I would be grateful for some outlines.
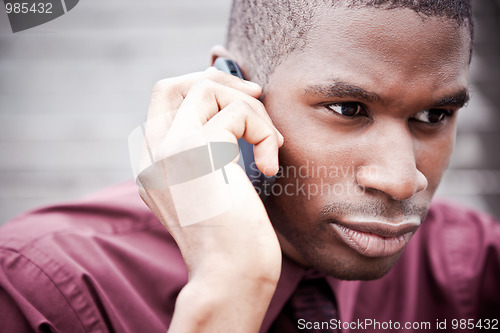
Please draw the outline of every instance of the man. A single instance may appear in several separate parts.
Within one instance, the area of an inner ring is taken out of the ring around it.
[[[233,59],[240,65],[245,78],[258,84],[245,81],[213,69],[159,82],[154,89],[148,114],[148,144],[154,160],[161,161],[203,141],[235,143],[241,137],[255,145],[256,166],[268,176],[278,173],[271,196],[262,202],[243,170],[233,162],[224,167],[233,202],[227,210],[190,225],[183,225],[179,208],[188,206],[194,215],[204,216],[199,207],[187,205],[205,192],[212,196],[220,193],[220,183],[210,182],[181,191],[158,185],[158,180],[144,172],[139,175],[140,195],[151,210],[144,207],[131,184],[122,185],[75,204],[44,209],[22,217],[3,227],[1,241],[0,301],[2,329],[7,332],[161,332],[168,328],[173,332],[289,332],[313,329],[348,332],[490,330],[499,328],[500,298],[500,227],[492,218],[447,203],[430,203],[449,160],[455,137],[457,111],[466,103],[472,32],[471,11],[469,1],[279,1],[235,0],[232,11],[227,48],[215,47],[211,55]]]

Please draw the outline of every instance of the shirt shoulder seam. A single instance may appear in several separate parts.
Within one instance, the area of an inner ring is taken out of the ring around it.
[[[84,332],[88,332],[84,324],[77,311],[75,310],[66,296],[61,290],[48,273],[40,266],[35,262],[26,256],[22,253],[11,249],[0,246],[0,251],[7,252],[15,255],[16,256],[20,257],[24,260],[30,264],[43,274],[52,285],[59,293],[73,313],[78,320],[81,327]],[[98,320],[100,326],[103,330],[102,324]]]

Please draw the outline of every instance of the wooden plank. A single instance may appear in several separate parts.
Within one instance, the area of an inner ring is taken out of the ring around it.
[[[14,62],[0,69],[1,80],[0,81],[0,93],[5,94],[18,94],[25,98],[31,95],[53,93],[74,95],[76,90],[83,96],[87,93],[99,93],[134,92],[146,90],[151,91],[153,84],[158,80],[170,76],[183,74],[182,69],[192,71],[204,70],[209,64],[208,50],[202,53],[198,51],[197,56],[191,58],[187,57],[178,61],[158,61],[154,63],[148,62],[148,59],[144,59],[142,64],[131,64],[130,69],[126,64],[108,61],[83,61],[65,66],[60,64],[52,66],[48,63],[42,65],[28,61],[27,63]]]
[[[126,143],[128,136],[132,130],[143,122],[145,117],[145,112],[142,114],[136,113],[132,114],[122,113],[94,113],[90,112],[86,113],[73,113],[51,114],[0,114],[0,142],[8,143],[38,141],[97,141],[120,140]],[[49,145],[52,143],[48,142],[45,144]]]
[[[457,136],[456,146],[451,159],[450,167],[458,169],[500,169],[500,156],[498,153],[498,142],[500,142],[500,135],[497,131],[490,133],[473,134],[463,133]]]
[[[68,198],[74,198],[100,189],[105,186],[133,179],[132,172],[128,170],[108,171],[110,170],[82,171],[71,170],[58,172],[52,171],[22,171],[4,172],[0,173],[0,201],[10,198],[25,199],[29,199],[49,197]]]
[[[76,93],[62,94],[52,93],[38,94],[32,93],[29,98],[24,98],[20,93],[12,94],[0,94],[0,113],[3,117],[16,116],[50,115],[63,117],[72,114],[119,114],[125,118],[144,118],[146,114],[153,82],[144,82],[144,90],[134,93],[121,92],[107,93]]]
[[[24,142],[10,143],[0,142],[0,172],[50,170],[54,171],[83,170],[95,171],[102,170],[130,170],[127,142],[119,140],[117,141],[99,141],[87,142],[83,141],[30,142]]]

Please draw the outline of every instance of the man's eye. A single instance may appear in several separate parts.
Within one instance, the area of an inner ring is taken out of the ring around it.
[[[427,109],[429,110],[424,110],[419,112],[413,116],[413,119],[425,123],[433,124],[437,124],[443,122],[447,117],[451,116],[452,113],[448,110],[442,109]]]
[[[344,103],[339,103],[326,105],[326,108],[332,111],[344,116],[351,117],[358,115],[363,111],[363,108],[361,104],[353,102],[348,102]]]

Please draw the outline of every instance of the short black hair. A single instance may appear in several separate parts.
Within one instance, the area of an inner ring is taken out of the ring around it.
[[[471,34],[471,42],[473,34],[473,24],[471,0],[233,0],[230,18],[226,45],[229,51],[244,57],[247,62],[247,73],[250,79],[264,86],[267,82],[271,73],[285,55],[305,47],[305,37],[311,28],[315,10],[322,5],[336,6],[341,5],[346,5],[350,7],[374,7],[383,9],[407,8],[425,16],[434,16],[452,19],[460,26],[467,24]]]

